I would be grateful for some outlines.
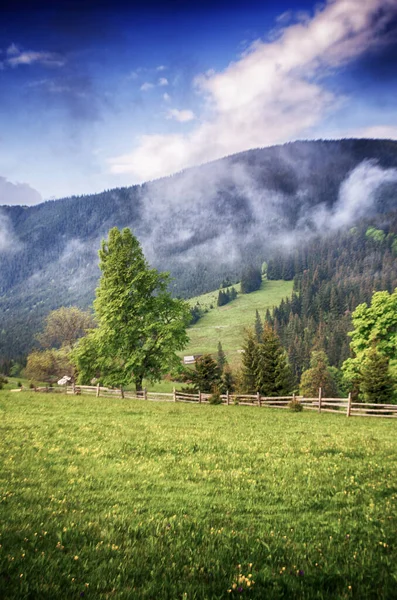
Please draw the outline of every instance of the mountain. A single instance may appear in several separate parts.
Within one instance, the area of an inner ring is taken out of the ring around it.
[[[84,307],[91,303],[99,274],[97,252],[101,241],[112,226],[130,227],[140,240],[149,262],[161,270],[169,270],[174,277],[173,293],[187,297],[216,288],[224,276],[237,280],[244,265],[261,263],[301,246],[318,234],[325,235],[352,226],[358,219],[389,213],[397,204],[397,142],[382,140],[352,140],[299,142],[241,153],[155,181],[138,186],[109,190],[100,194],[60,199],[29,207],[15,206],[0,206],[0,356],[7,357],[22,355],[32,346],[32,333],[37,331],[45,314],[58,306],[74,304]]]

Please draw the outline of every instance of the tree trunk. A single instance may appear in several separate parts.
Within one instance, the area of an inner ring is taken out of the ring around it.
[[[142,387],[143,378],[142,376],[138,376],[135,378],[135,382],[136,390],[137,392],[141,392],[143,388]]]

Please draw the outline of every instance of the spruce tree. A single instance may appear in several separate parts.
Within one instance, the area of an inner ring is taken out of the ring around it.
[[[257,355],[257,343],[253,332],[249,330],[246,334],[243,347],[241,377],[241,384],[242,390],[246,393],[256,393],[256,377]]]
[[[220,373],[222,374],[224,370],[224,368],[227,363],[226,355],[225,354],[223,350],[221,342],[219,340],[218,344],[217,357],[217,363]]]
[[[191,377],[193,383],[196,388],[197,389],[205,393],[210,393],[221,384],[221,374],[218,366],[215,360],[209,354],[205,354],[196,361],[196,370],[192,372]]]
[[[232,392],[234,391],[235,385],[235,381],[231,370],[229,365],[227,364],[226,364],[223,371],[221,388],[222,392],[222,393],[226,393],[227,391]]]
[[[310,364],[310,368],[303,372],[302,375],[300,385],[300,393],[305,397],[313,398],[318,396],[319,388],[323,389],[321,394],[325,397],[335,397],[337,393],[337,386],[332,373],[330,370],[327,356],[324,351],[313,351],[311,355]]]
[[[261,340],[263,332],[263,327],[258,310],[256,310],[256,314],[254,328],[257,342],[259,343]]]
[[[364,395],[365,402],[369,403],[388,404],[393,402],[394,390],[394,381],[389,369],[389,358],[378,351],[376,345],[373,345],[368,352],[361,371],[361,378],[360,387]]]
[[[257,344],[256,353],[255,378],[255,389],[265,396],[281,396],[290,393],[292,388],[292,376],[290,368],[288,364],[286,352],[282,347],[281,343],[273,328],[269,324],[265,324],[261,343]]]

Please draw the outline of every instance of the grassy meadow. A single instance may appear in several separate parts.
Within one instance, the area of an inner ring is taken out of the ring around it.
[[[241,349],[245,328],[254,326],[256,309],[263,320],[266,310],[279,304],[283,298],[292,295],[293,281],[274,281],[264,280],[260,290],[247,294],[239,294],[235,300],[221,307],[217,307],[218,290],[190,299],[189,304],[193,307],[198,301],[202,308],[210,309],[197,323],[188,329],[190,341],[183,353],[185,355],[209,353],[216,353],[219,340],[230,364],[235,365],[241,361],[237,350]],[[239,290],[240,284],[236,284],[235,289]]]
[[[161,599],[218,599],[229,598],[284,599],[390,599],[397,597],[397,439],[395,422],[307,412],[295,413],[266,408],[195,405],[70,396],[1,391],[0,396],[0,597],[6,599],[124,598]]]

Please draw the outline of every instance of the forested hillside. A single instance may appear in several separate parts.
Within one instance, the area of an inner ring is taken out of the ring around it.
[[[298,381],[303,370],[308,368],[313,347],[326,350],[331,365],[338,367],[348,358],[350,339],[346,333],[352,329],[351,312],[362,302],[370,303],[373,291],[384,290],[391,292],[397,287],[397,210],[370,220],[362,220],[353,228],[323,237],[314,238],[310,243],[301,246],[288,255],[276,257],[269,262],[268,275],[269,279],[294,278],[294,292],[291,299],[287,298],[271,313],[267,312],[267,319],[275,328],[288,352],[291,365]]]
[[[338,233],[353,227],[358,220],[386,214],[394,209],[397,196],[397,142],[382,140],[343,140],[300,142],[245,152],[144,185],[106,191],[97,195],[66,198],[30,207],[4,206],[0,208],[0,354],[3,358],[23,356],[31,347],[34,333],[39,329],[44,316],[57,306],[75,304],[84,308],[91,304],[99,275],[97,250],[111,227],[130,227],[141,243],[145,254],[154,267],[171,272],[174,278],[173,294],[188,297],[217,288],[224,277],[237,282],[245,265],[261,266],[263,261],[269,261],[269,277],[291,279],[303,269],[312,268],[306,243],[321,232],[322,237],[330,235],[329,252],[336,262],[338,255]],[[386,247],[371,250],[370,267],[364,260],[368,273]],[[301,264],[295,265],[288,256],[301,256]],[[303,310],[303,318],[316,318]],[[307,275],[296,286],[305,286]],[[352,274],[348,281],[354,281],[356,276]],[[331,266],[323,281],[331,274]]]

